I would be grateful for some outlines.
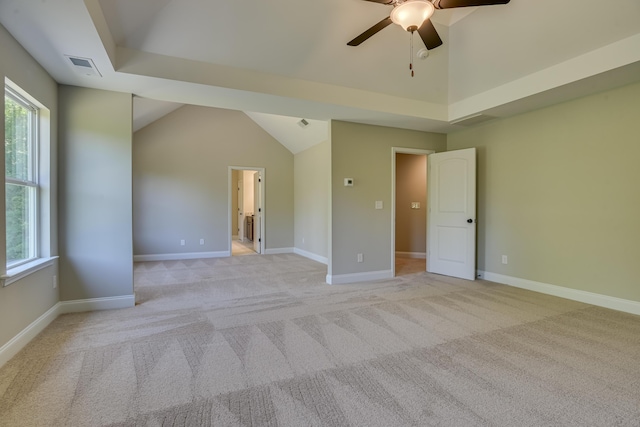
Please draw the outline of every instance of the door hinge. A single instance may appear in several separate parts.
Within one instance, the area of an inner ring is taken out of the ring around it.
[[[261,242],[261,238],[258,239],[259,243]]]
[[[261,208],[259,208],[258,210],[259,214],[261,212]]]

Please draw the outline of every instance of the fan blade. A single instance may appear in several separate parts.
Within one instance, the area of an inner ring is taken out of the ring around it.
[[[424,22],[422,26],[417,30],[427,49],[431,50],[443,44],[443,43],[431,21],[429,19]]]
[[[464,7],[486,6],[491,5],[499,5],[506,4],[510,2],[510,0],[437,0],[433,2],[436,9],[444,9]]]
[[[378,32],[385,28],[392,23],[390,17],[387,17],[364,32],[349,42],[348,41],[347,45],[352,46],[357,46]]]
[[[387,5],[392,3],[394,1],[392,0],[364,0],[367,1],[374,2]]]

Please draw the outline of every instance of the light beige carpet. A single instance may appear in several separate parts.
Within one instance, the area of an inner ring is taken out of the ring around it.
[[[640,424],[640,317],[482,281],[470,282],[418,272],[382,282],[334,286],[324,284],[326,267],[293,254],[203,260],[141,263],[135,265],[136,289],[139,305],[132,309],[61,316],[0,371],[0,426],[9,426],[574,426],[636,426]]]

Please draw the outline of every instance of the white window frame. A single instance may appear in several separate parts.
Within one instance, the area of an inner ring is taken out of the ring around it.
[[[24,180],[5,176],[5,189],[7,184],[19,185],[33,189],[30,193],[29,208],[29,220],[30,228],[28,237],[30,252],[27,258],[11,262],[7,261],[6,267],[8,270],[28,263],[38,259],[40,255],[39,240],[40,227],[39,214],[39,165],[38,161],[39,145],[39,133],[38,129],[39,117],[39,108],[27,99],[21,95],[9,85],[5,85],[5,96],[11,99],[26,109],[30,111],[29,124],[30,128],[29,133],[28,156],[30,172],[30,179]]]
[[[39,160],[43,159],[48,162],[50,158],[49,144],[50,132],[50,111],[9,79],[5,77],[5,95],[34,112],[31,116],[32,141],[29,147],[30,151],[31,173],[30,179],[26,180],[7,178],[5,172],[5,192],[7,184],[26,185],[36,189],[31,191],[30,222],[33,226],[29,237],[32,250],[29,258],[10,263],[6,260],[7,246],[5,241],[5,265],[0,265],[0,286],[7,286],[44,268],[54,265],[58,256],[52,254],[52,250],[50,238],[51,226],[49,217],[51,206],[51,188],[50,165],[41,165]],[[6,235],[6,209],[5,212],[5,225],[4,229]],[[46,215],[47,219],[43,221],[42,215]],[[43,195],[48,200],[42,200]]]

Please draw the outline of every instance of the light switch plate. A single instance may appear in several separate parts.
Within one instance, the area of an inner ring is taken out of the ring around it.
[[[375,209],[383,209],[383,201],[376,201],[375,204]]]

